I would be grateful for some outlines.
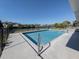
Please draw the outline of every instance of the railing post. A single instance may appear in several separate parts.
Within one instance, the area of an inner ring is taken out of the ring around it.
[[[40,53],[40,34],[38,34],[38,44],[37,42],[38,46],[38,53]]]
[[[43,48],[41,41],[42,43],[40,34],[38,34],[38,44],[37,42],[38,46],[38,53],[40,54]]]
[[[1,28],[1,51],[3,51],[3,44],[4,46],[3,41],[3,28]]]

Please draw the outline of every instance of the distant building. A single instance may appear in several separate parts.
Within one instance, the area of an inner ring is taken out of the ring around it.
[[[4,29],[5,28],[7,28],[7,26],[12,25],[12,27],[19,27],[20,25],[21,24],[10,22],[3,22]]]
[[[13,27],[19,27],[19,24],[13,24]]]

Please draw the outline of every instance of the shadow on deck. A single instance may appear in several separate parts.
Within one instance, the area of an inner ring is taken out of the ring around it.
[[[73,34],[68,42],[66,46],[75,50],[79,51],[79,29],[77,29]]]

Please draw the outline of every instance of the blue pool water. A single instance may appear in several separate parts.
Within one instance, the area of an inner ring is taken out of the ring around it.
[[[31,41],[37,45],[38,41],[38,36],[40,40],[40,42],[43,46],[44,45],[48,43],[53,40],[65,32],[61,31],[56,31],[48,30],[46,31],[38,31],[32,32],[22,33],[27,37],[31,40]]]

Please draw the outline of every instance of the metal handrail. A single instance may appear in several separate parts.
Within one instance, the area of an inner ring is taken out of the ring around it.
[[[40,58],[42,59],[44,58],[40,55],[50,47],[51,43],[49,41],[49,44],[44,50],[42,45],[40,48],[41,42],[40,34],[38,34],[38,56],[42,57]]]
[[[40,35],[39,33],[38,36],[38,52],[28,41],[21,35],[25,40],[33,49],[38,55],[41,59],[45,59],[40,55],[50,47],[51,43],[49,41],[49,44],[44,50],[43,46],[40,46],[41,44],[40,38],[41,40]]]
[[[41,50],[41,53],[39,54],[41,54],[48,49],[51,45],[50,41],[49,44],[42,52]]]

